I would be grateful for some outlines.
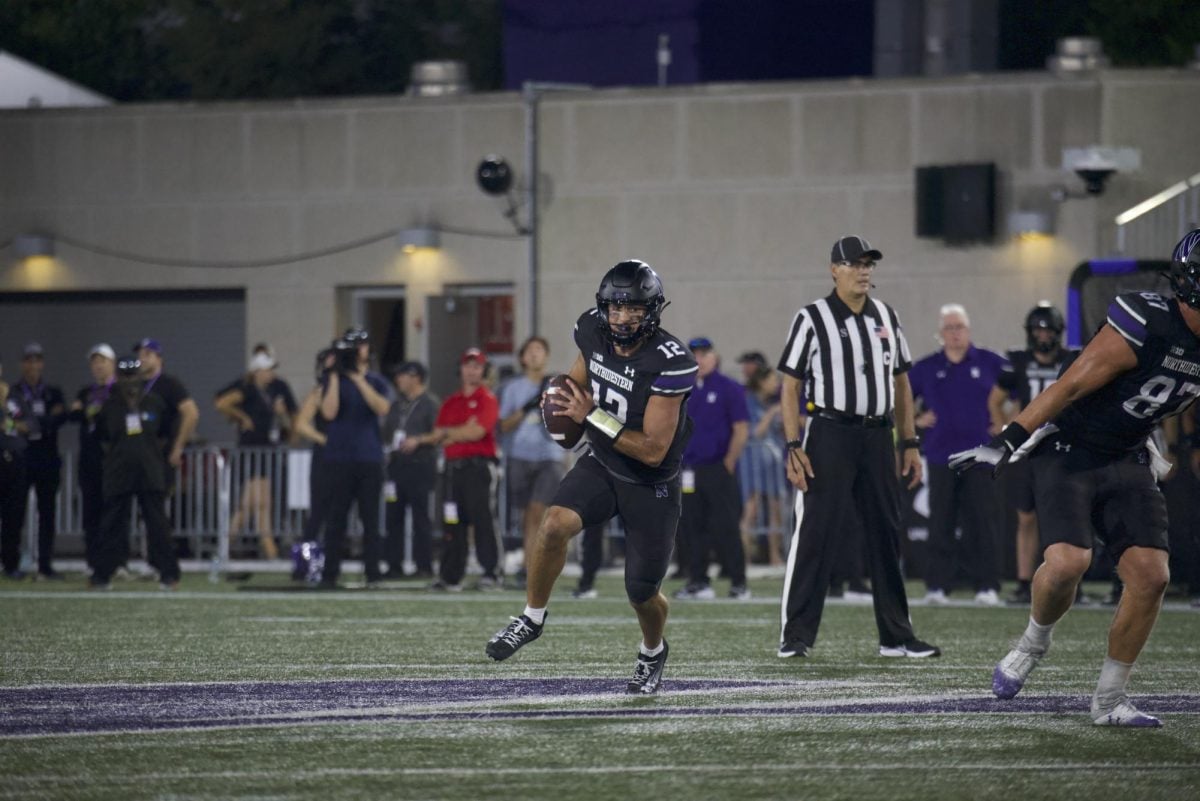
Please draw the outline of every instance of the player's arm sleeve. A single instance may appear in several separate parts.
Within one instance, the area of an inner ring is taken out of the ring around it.
[[[815,340],[815,331],[810,317],[806,310],[802,309],[794,317],[790,327],[788,337],[782,354],[778,364],[778,369],[783,373],[802,380],[808,368],[808,364]]]

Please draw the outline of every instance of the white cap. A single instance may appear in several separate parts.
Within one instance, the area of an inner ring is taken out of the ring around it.
[[[259,352],[252,357],[249,362],[248,367],[249,371],[267,370],[275,368],[275,362],[273,358],[267,354]]]
[[[115,362],[116,356],[114,349],[108,343],[100,343],[95,345],[89,350],[88,357],[89,361],[94,355],[100,355]]]

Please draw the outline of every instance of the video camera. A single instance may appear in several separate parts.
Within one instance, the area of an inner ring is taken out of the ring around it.
[[[343,337],[334,342],[333,350],[335,357],[334,369],[342,373],[352,373],[358,370],[358,342]]]

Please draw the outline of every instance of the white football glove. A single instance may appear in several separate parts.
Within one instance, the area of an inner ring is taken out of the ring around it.
[[[999,434],[983,445],[953,454],[949,458],[948,466],[961,473],[979,464],[988,464],[993,466],[993,477],[997,476],[1024,442],[1031,436],[1022,426],[1014,422],[1008,424]]]

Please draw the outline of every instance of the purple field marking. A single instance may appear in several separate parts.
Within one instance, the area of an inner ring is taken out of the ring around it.
[[[544,679],[498,679],[278,682],[16,688],[0,689],[0,737],[60,734],[172,730],[198,728],[402,721],[452,721],[528,719],[741,716],[968,714],[1082,714],[1088,710],[1087,696],[1028,696],[1004,702],[988,697],[847,701],[833,704],[697,707],[664,706],[672,691],[714,691],[793,686],[786,682],[703,680],[674,680],[654,703],[595,709],[403,711],[402,707],[470,702],[529,700],[532,704],[549,697],[609,695],[625,701],[623,682],[606,679],[552,678]],[[1146,695],[1137,697],[1138,703],[1153,713],[1200,713],[1200,695]]]

